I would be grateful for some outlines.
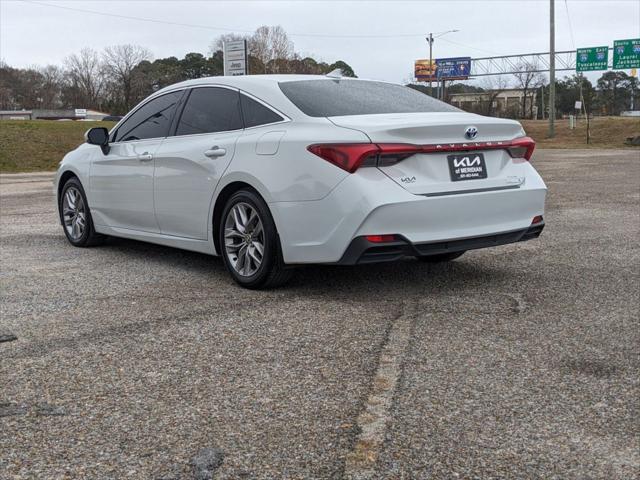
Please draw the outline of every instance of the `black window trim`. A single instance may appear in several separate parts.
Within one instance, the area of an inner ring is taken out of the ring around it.
[[[182,110],[183,103],[185,99],[186,88],[182,87],[149,97],[126,115],[117,123],[109,133],[109,139],[114,138],[120,128],[128,119],[130,117],[142,108],[152,101],[165,95],[178,92],[183,92],[177,103],[176,110],[174,113],[169,129],[169,134],[172,130],[173,126],[178,110]],[[113,145],[128,144],[134,144],[134,143],[167,138],[167,136],[160,137],[155,137],[135,140],[121,141],[110,141],[109,143]]]
[[[170,128],[168,138],[180,138],[236,132],[242,131],[290,122],[291,119],[273,107],[252,94],[236,87],[220,84],[204,84],[200,85],[194,85],[186,88],[187,92],[182,98],[175,115],[175,119]],[[243,94],[255,101],[259,103],[278,115],[283,118],[283,120],[266,124],[257,125],[252,127],[245,127],[242,109],[240,104],[240,111],[243,127],[239,129],[221,131],[180,135],[176,135],[177,127],[184,111],[185,106],[192,91],[197,88],[223,88],[234,91],[241,95]]]
[[[207,84],[203,85],[196,85],[188,87],[186,95],[184,95],[179,106],[175,116],[176,120],[170,127],[168,138],[180,138],[197,136],[210,135],[233,132],[243,131],[245,128],[241,128],[232,130],[225,130],[214,132],[195,133],[193,134],[176,135],[178,125],[181,119],[188,100],[193,90],[197,88],[222,88],[240,93],[238,88],[225,85],[214,84],[210,85]],[[242,117],[242,111],[239,103],[240,114],[242,123],[244,126],[244,120]]]
[[[276,125],[284,123],[291,122],[291,118],[284,114],[280,111],[273,107],[269,104],[252,94],[243,90],[239,89],[240,94],[244,94],[244,95],[262,105],[276,114],[280,116],[284,120],[257,125],[250,127],[245,127],[245,130],[249,130],[257,128],[261,128],[265,126]],[[243,122],[244,124],[244,117]]]

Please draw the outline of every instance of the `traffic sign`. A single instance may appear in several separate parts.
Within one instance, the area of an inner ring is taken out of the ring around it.
[[[602,70],[607,70],[608,66],[608,46],[602,46],[600,47],[578,48],[576,54],[576,72]]]
[[[613,54],[613,69],[623,69],[640,68],[640,38],[638,39],[618,40],[614,41]]]

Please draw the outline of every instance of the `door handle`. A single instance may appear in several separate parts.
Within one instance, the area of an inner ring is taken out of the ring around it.
[[[153,160],[153,155],[148,153],[149,152],[145,152],[145,153],[137,155],[137,159],[142,162],[147,162]]]
[[[204,155],[210,158],[224,156],[226,153],[226,149],[218,147],[219,146],[215,146],[210,149],[205,151]]]

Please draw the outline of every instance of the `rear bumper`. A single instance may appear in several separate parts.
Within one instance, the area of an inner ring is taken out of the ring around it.
[[[544,214],[546,186],[532,166],[526,164],[526,183],[514,189],[491,191],[472,191],[434,197],[409,193],[377,168],[363,168],[350,175],[323,199],[303,202],[275,202],[269,204],[280,236],[284,260],[286,264],[326,263],[337,264],[344,258],[354,239],[368,235],[400,234],[411,245],[439,244],[480,237],[490,237],[507,232],[527,232],[533,217]]]
[[[422,243],[412,243],[400,235],[398,241],[384,244],[370,242],[364,237],[355,238],[351,243],[340,260],[334,264],[341,265],[350,265],[365,264],[395,261],[407,256],[423,257],[491,247],[529,240],[539,237],[544,227],[544,222],[540,222],[525,229],[491,235],[445,241]]]

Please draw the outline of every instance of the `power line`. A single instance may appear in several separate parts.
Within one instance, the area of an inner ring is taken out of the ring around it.
[[[60,5],[56,5],[38,1],[28,0],[22,0],[23,2],[33,4],[72,11],[115,18],[147,22],[152,23],[210,30],[237,33],[245,33],[250,34],[255,32],[253,30],[194,24],[154,19],[142,17],[103,12],[79,8]],[[331,34],[309,33],[288,33],[287,35],[293,37],[330,38],[389,38],[412,37],[423,37],[426,33],[370,34]]]
[[[439,38],[442,40],[449,43],[466,48],[475,50],[481,52],[490,54],[494,55],[498,55],[497,53],[492,51],[481,49],[467,45],[457,42],[444,38]]]
[[[573,48],[575,49],[576,47],[574,39],[574,35],[570,16],[568,4],[567,0],[564,1],[565,5],[566,11],[569,28],[570,36]]]

